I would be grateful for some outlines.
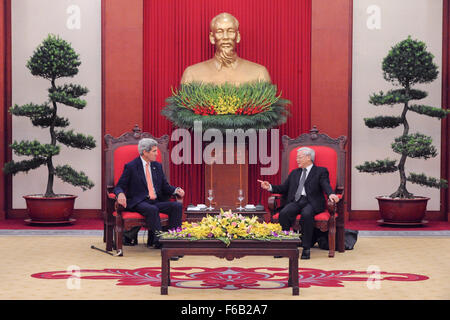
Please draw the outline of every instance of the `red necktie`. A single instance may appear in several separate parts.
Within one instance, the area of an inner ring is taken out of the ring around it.
[[[145,171],[146,177],[147,185],[149,192],[149,197],[151,200],[155,200],[156,198],[156,197],[152,181],[150,174],[149,165],[149,163],[147,162],[145,167]]]

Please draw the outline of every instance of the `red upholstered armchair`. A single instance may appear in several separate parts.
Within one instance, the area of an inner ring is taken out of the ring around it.
[[[116,138],[108,134],[105,137],[106,148],[105,153],[105,183],[107,191],[106,196],[106,211],[104,214],[104,238],[103,240],[106,244],[106,251],[112,251],[114,247],[117,251],[116,256],[123,256],[122,244],[123,232],[137,226],[145,226],[145,220],[143,216],[138,213],[125,211],[125,208],[116,202],[116,195],[112,192],[121,175],[125,164],[136,158],[139,154],[137,146],[139,141],[143,138],[152,138],[158,142],[158,152],[157,161],[161,163],[165,174],[168,181],[170,181],[169,162],[169,152],[168,150],[169,136],[165,135],[159,138],[155,138],[151,134],[144,132],[136,125],[131,132],[127,132]],[[168,216],[160,212],[161,223],[163,227],[168,225]],[[177,198],[176,200],[182,202],[182,199]]]
[[[296,160],[297,150],[301,147],[307,147],[312,148],[315,152],[315,165],[328,168],[331,187],[341,199],[337,204],[327,199],[328,210],[315,216],[315,227],[323,231],[328,231],[329,257],[334,257],[336,248],[340,252],[345,252],[344,231],[344,215],[343,204],[345,173],[345,146],[347,138],[344,135],[334,140],[325,134],[319,133],[315,125],[308,134],[303,134],[293,140],[287,136],[282,136],[283,149],[282,153],[281,174],[281,182],[285,181],[290,172],[298,167]],[[271,213],[271,218],[272,222],[278,222],[279,210],[283,206],[281,195],[274,194],[269,199],[268,205]],[[301,216],[299,212],[293,229],[299,230],[300,226],[299,221]]]

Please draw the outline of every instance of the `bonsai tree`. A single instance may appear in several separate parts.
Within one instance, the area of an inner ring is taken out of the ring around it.
[[[55,175],[65,182],[81,187],[84,191],[93,187],[94,185],[83,172],[77,172],[68,165],[62,165],[54,166],[52,158],[60,153],[60,146],[58,142],[70,147],[81,149],[91,149],[95,147],[96,143],[93,137],[77,133],[72,130],[62,130],[70,125],[69,119],[57,115],[58,107],[62,105],[82,110],[86,105],[86,101],[79,98],[88,93],[88,89],[79,85],[71,84],[56,85],[56,79],[75,76],[81,63],[79,56],[72,48],[70,44],[57,36],[49,35],[36,49],[26,64],[32,75],[47,79],[51,85],[48,91],[49,100],[41,104],[30,103],[21,106],[15,105],[8,110],[12,115],[28,117],[34,126],[48,128],[50,143],[42,143],[36,140],[14,141],[10,146],[16,155],[32,157],[31,159],[19,161],[11,161],[5,164],[4,170],[5,174],[15,174],[19,172],[26,172],[46,164],[48,171],[47,187],[44,196],[49,197],[57,196],[53,189]]]
[[[367,161],[355,168],[360,172],[377,174],[399,171],[400,184],[397,190],[389,196],[393,198],[411,198],[415,197],[406,188],[406,181],[424,186],[438,188],[445,188],[449,185],[446,180],[428,177],[423,173],[419,174],[410,172],[406,177],[405,166],[407,157],[427,159],[437,156],[437,150],[432,144],[432,138],[418,132],[411,133],[407,117],[409,111],[426,116],[442,119],[447,116],[448,110],[420,104],[412,104],[412,100],[421,100],[427,96],[427,92],[412,88],[417,83],[430,83],[438,77],[438,68],[433,62],[434,55],[427,51],[425,43],[408,37],[391,48],[388,54],[382,61],[383,78],[399,88],[385,92],[374,93],[370,96],[369,103],[376,106],[385,105],[391,106],[398,105],[402,106],[400,116],[380,116],[364,119],[366,126],[370,128],[385,129],[403,126],[403,132],[401,136],[397,137],[391,145],[392,150],[401,156],[399,162],[388,158],[371,162]]]

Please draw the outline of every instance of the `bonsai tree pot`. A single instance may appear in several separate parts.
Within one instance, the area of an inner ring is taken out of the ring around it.
[[[25,220],[26,222],[31,223],[53,224],[70,223],[76,221],[72,218],[74,206],[74,203],[77,196],[73,195],[60,195],[52,197],[46,197],[41,194],[34,195],[22,196],[25,198],[27,207],[27,212],[30,219]]]
[[[404,198],[391,198],[387,196],[375,197],[378,200],[380,215],[382,219],[380,222],[388,224],[408,225],[409,224],[413,225],[417,224],[421,224],[425,222],[424,220],[428,200],[431,199],[426,197]]]

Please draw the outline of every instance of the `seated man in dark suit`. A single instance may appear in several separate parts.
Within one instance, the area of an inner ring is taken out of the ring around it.
[[[309,259],[314,227],[314,216],[324,211],[326,207],[324,192],[332,201],[339,202],[339,197],[333,193],[330,183],[328,170],[324,167],[319,167],[314,165],[315,153],[313,149],[304,147],[298,149],[296,158],[299,168],[291,171],[288,177],[284,183],[280,185],[272,185],[268,182],[259,180],[262,188],[270,192],[282,194],[285,201],[285,205],[281,210],[279,216],[279,221],[283,230],[289,230],[294,223],[298,214],[301,213],[301,217],[300,221],[302,232],[302,242],[303,250],[301,259]]]
[[[160,163],[156,162],[157,152],[157,143],[154,139],[145,138],[139,141],[138,148],[140,156],[131,161],[125,165],[123,172],[113,192],[117,195],[117,201],[129,211],[138,212],[146,218],[146,222],[149,232],[153,232],[154,246],[160,249],[160,244],[158,238],[155,233],[162,230],[159,212],[166,213],[169,217],[169,228],[176,228],[181,226],[182,218],[182,204],[178,202],[169,201],[169,197],[174,194],[184,197],[184,189],[172,187],[167,181]]]

